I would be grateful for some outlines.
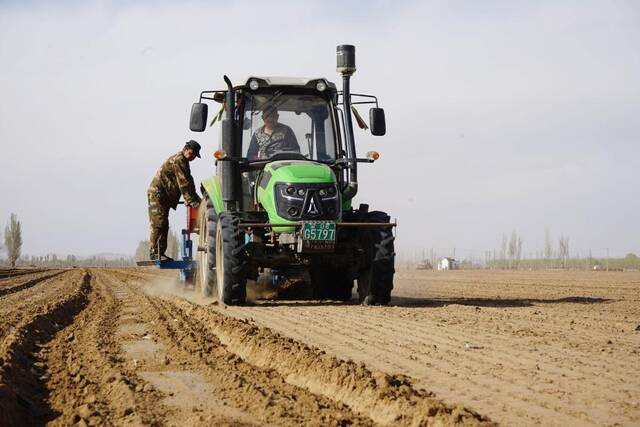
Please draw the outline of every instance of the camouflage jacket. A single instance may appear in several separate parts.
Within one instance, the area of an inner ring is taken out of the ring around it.
[[[148,192],[155,195],[163,205],[168,206],[175,209],[182,193],[186,205],[193,206],[199,204],[201,199],[196,192],[194,182],[190,170],[189,162],[181,151],[176,154],[168,158],[162,165],[155,175],[149,187]]]
[[[294,132],[290,127],[281,123],[277,123],[272,133],[269,134],[264,131],[264,126],[260,127],[254,134],[250,142],[247,156],[250,160],[259,159],[267,159],[280,152],[293,152],[300,153],[300,147]]]

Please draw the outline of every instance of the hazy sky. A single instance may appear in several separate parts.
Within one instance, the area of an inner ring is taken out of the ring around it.
[[[499,247],[502,234],[515,230],[523,236],[525,254],[542,249],[546,227],[555,241],[560,234],[569,235],[571,251],[601,255],[608,246],[613,253],[640,252],[640,7],[638,2],[497,2],[390,2],[213,2],[124,1],[0,2],[0,225],[15,211],[24,226],[24,253],[88,254],[102,252],[133,253],[140,239],[148,238],[146,188],[160,163],[191,137],[203,144],[203,158],[190,164],[197,183],[214,172],[212,154],[218,143],[218,128],[199,135],[188,131],[188,111],[202,89],[223,88],[223,73],[238,83],[246,75],[324,76],[338,82],[335,66],[335,46],[346,42],[357,46],[357,68],[351,89],[378,95],[387,117],[387,136],[379,138],[358,131],[357,144],[360,154],[374,148],[382,154],[377,164],[360,166],[360,191],[357,198],[398,218],[398,250],[407,255],[420,248],[433,248],[444,254],[455,246],[460,257]],[[176,230],[183,226],[183,210],[170,217]]]

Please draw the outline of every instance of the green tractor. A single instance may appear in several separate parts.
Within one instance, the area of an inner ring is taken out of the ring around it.
[[[221,147],[215,153],[217,174],[202,182],[203,201],[199,209],[197,225],[198,239],[194,282],[205,297],[216,293],[220,304],[237,305],[245,303],[247,295],[247,280],[257,280],[260,275],[269,275],[269,282],[276,288],[287,282],[304,282],[314,298],[350,301],[355,280],[360,302],[369,305],[389,304],[393,283],[395,254],[393,226],[387,213],[370,210],[365,203],[353,209],[352,201],[358,190],[357,163],[373,163],[379,154],[370,151],[363,159],[356,156],[352,114],[361,128],[368,128],[353,106],[357,104],[370,104],[370,128],[372,135],[384,135],[386,131],[384,110],[378,107],[376,96],[350,93],[350,77],[355,71],[355,47],[350,45],[337,46],[338,70],[343,80],[343,91],[338,91],[335,84],[325,79],[250,77],[237,87],[225,76],[226,90],[203,91],[191,110],[190,129],[201,133],[207,126],[208,102],[218,102],[221,107],[211,122],[221,121]]]

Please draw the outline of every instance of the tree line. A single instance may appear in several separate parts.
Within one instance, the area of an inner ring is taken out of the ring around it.
[[[498,269],[511,270],[522,269],[541,270],[548,269],[613,270],[640,270],[640,257],[633,253],[629,253],[623,257],[614,258],[593,256],[591,251],[582,254],[570,252],[570,236],[562,234],[555,241],[547,228],[544,238],[544,245],[542,249],[525,255],[524,248],[524,239],[514,230],[510,234],[502,233],[499,248],[482,252],[462,249],[453,248],[448,251],[435,251],[431,249],[428,253],[423,250],[421,256],[414,253],[413,259],[400,262],[410,269],[435,269],[442,258],[446,257],[455,258],[455,267],[461,269]]]
[[[22,254],[22,247],[23,243],[22,232],[22,226],[15,213],[11,213],[9,221],[4,230],[4,235],[0,242],[0,254],[6,254],[6,259],[0,258],[0,265],[7,265],[13,267],[38,267],[61,268],[84,267],[124,267],[136,265],[133,257],[128,256],[108,257],[101,255],[96,255],[88,257],[78,257],[72,254],[62,257],[55,254],[49,254],[41,256]]]

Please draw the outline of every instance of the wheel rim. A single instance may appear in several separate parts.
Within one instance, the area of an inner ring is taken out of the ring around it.
[[[224,263],[223,242],[220,222],[218,222],[216,233],[216,260],[217,294],[219,303],[224,303],[223,299],[224,277]]]
[[[210,296],[207,291],[209,280],[209,261],[208,238],[208,233],[206,215],[202,215],[200,221],[200,232],[198,245],[204,248],[204,250],[198,250],[199,259],[198,268],[199,272],[198,276],[201,294],[206,297]]]

